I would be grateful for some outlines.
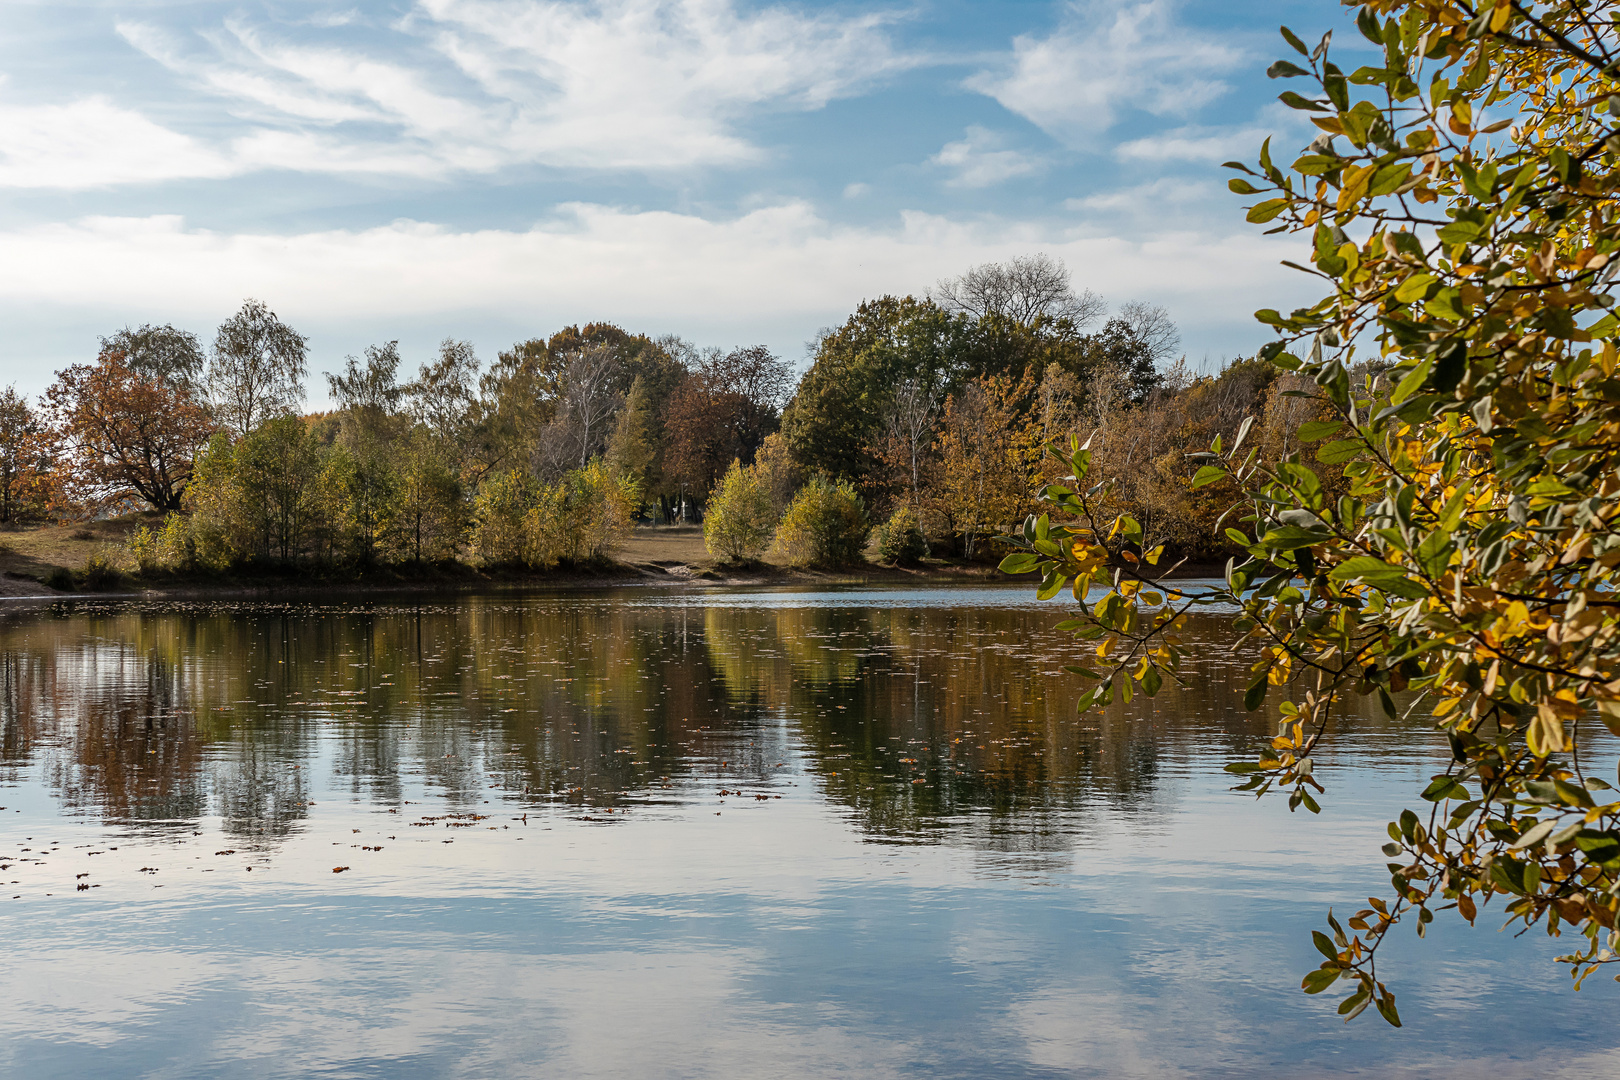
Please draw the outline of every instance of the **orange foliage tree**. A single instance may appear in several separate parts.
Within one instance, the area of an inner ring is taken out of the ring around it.
[[[195,453],[214,430],[211,417],[190,391],[133,372],[121,351],[104,352],[93,365],[74,365],[62,371],[46,394],[46,405],[66,451],[64,480],[72,495],[87,505],[101,507],[136,500],[162,512],[180,509],[186,485],[191,477]]]

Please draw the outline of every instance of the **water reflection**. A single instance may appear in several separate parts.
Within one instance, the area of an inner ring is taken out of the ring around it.
[[[308,817],[309,766],[324,743],[329,765],[351,796],[398,807],[409,777],[422,778],[452,803],[476,806],[494,794],[529,805],[584,809],[653,804],[698,781],[738,787],[770,783],[791,757],[873,838],[929,842],[948,834],[991,851],[1062,849],[1083,834],[1088,806],[1125,814],[1161,812],[1175,795],[1164,765],[1200,753],[1237,753],[1261,728],[1232,705],[1242,664],[1214,647],[1188,684],[1092,718],[1072,715],[1077,681],[1061,669],[1082,651],[1050,633],[1052,607],[947,606],[925,592],[916,603],[861,606],[836,593],[828,603],[790,593],[703,607],[642,591],[611,598],[476,599],[408,606],[62,604],[47,618],[19,611],[0,624],[0,769],[39,762],[39,775],[66,808],[135,828],[176,829],[210,814],[241,841],[272,842]]]
[[[645,591],[392,605],[59,605],[0,614],[0,920],[11,944],[0,980],[0,1076],[784,1076],[996,1077],[1339,1074],[1426,1077],[1479,1075],[1519,1060],[1562,1061],[1578,1073],[1609,1050],[1592,984],[1573,1003],[1548,958],[1568,945],[1436,922],[1427,942],[1391,941],[1407,1030],[1343,1026],[1330,1003],[1296,993],[1323,910],[1382,890],[1381,829],[1446,747],[1375,713],[1349,718],[1319,765],[1333,798],[1321,820],[1229,795],[1220,766],[1268,726],[1238,708],[1247,661],[1226,651],[1219,622],[1189,628],[1204,650],[1189,684],[1090,718],[1072,714],[1074,643],[1051,638],[1058,611],[979,592],[907,595],[777,593],[663,594]],[[1426,969],[1400,950],[1429,949]]]

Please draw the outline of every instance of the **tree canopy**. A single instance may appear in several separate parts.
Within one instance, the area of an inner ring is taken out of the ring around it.
[[[1379,58],[1346,74],[1330,57],[1330,34],[1312,46],[1284,28],[1293,55],[1270,66],[1271,77],[1299,81],[1280,100],[1308,117],[1321,134],[1290,161],[1267,144],[1229,186],[1254,200],[1247,220],[1302,239],[1301,268],[1319,279],[1323,298],[1304,309],[1256,313],[1279,334],[1260,354],[1296,380],[1289,392],[1315,410],[1279,458],[1246,441],[1250,425],[1209,447],[1193,485],[1230,485],[1236,497],[1226,530],[1241,550],[1217,589],[1159,588],[1143,573],[1158,557],[1131,516],[1098,513],[1107,492],[1090,483],[1091,452],[1075,441],[1062,450],[1068,476],[1045,489],[1052,514],[1029,519],[1007,569],[1041,572],[1043,597],[1070,583],[1084,615],[1067,627],[1098,643],[1096,681],[1081,707],[1155,691],[1187,662],[1174,630],[1185,612],[1210,604],[1232,605],[1253,662],[1246,706],[1277,702],[1277,734],[1253,759],[1229,765],[1248,791],[1286,790],[1291,806],[1317,811],[1325,783],[1314,762],[1332,744],[1335,716],[1369,698],[1391,714],[1428,714],[1449,760],[1387,831],[1390,893],[1313,936],[1324,962],[1302,981],[1307,994],[1347,985],[1339,1013],[1352,1018],[1371,1005],[1398,1026],[1395,995],[1379,977],[1376,957],[1392,926],[1410,919],[1419,932],[1448,909],[1471,922],[1495,902],[1509,921],[1577,935],[1578,947],[1564,958],[1576,980],[1620,959],[1620,805],[1606,732],[1620,733],[1620,336],[1611,284],[1620,252],[1617,4],[1379,0],[1360,7],[1356,24]]]

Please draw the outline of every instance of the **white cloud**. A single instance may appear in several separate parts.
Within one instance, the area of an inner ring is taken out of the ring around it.
[[[1189,114],[1227,90],[1219,77],[1245,60],[1242,51],[1175,22],[1173,0],[1138,0],[1117,5],[1092,0],[1070,4],[1059,28],[1048,37],[1018,36],[1008,68],[999,72],[983,71],[967,79],[967,87],[988,95],[1070,145],[1084,146],[1115,124],[1126,109],[1138,109],[1160,116]]]
[[[0,311],[14,334],[11,356],[26,336],[42,370],[81,345],[50,344],[92,308],[95,326],[140,318],[211,326],[249,296],[263,298],[291,322],[343,329],[364,339],[401,336],[400,325],[430,326],[429,337],[475,335],[468,327],[526,325],[541,329],[583,319],[608,318],[652,332],[672,331],[715,342],[763,341],[791,354],[815,327],[841,322],[863,297],[922,290],[940,277],[983,262],[1041,250],[1067,261],[1079,286],[1093,288],[1115,302],[1142,298],[1167,305],[1193,351],[1233,352],[1252,348],[1266,335],[1246,314],[1261,305],[1286,307],[1298,290],[1278,265],[1287,243],[1243,233],[1139,230],[1122,237],[1091,225],[1061,227],[991,218],[964,221],[910,211],[889,229],[833,225],[802,203],[790,201],[719,221],[670,212],[637,212],[579,203],[526,230],[461,231],[411,220],[363,230],[231,235],[187,227],[179,217],[97,218],[0,232]]]
[[[1064,204],[1066,209],[1096,215],[1107,215],[1116,225],[1120,217],[1157,218],[1162,222],[1167,208],[1211,202],[1212,188],[1209,184],[1170,178],[1162,178],[1145,184],[1069,199]],[[1226,192],[1214,189],[1218,197]]]
[[[1042,162],[1019,151],[1003,148],[1003,138],[996,133],[977,125],[967,127],[964,140],[946,144],[930,161],[936,165],[953,170],[955,174],[947,183],[953,186],[981,188],[999,184],[1009,179],[1034,174],[1043,168]]]
[[[186,177],[224,177],[239,170],[228,156],[150,121],[141,114],[118,105],[99,95],[63,104],[39,105],[0,104],[0,187],[47,188],[78,190],[116,184],[158,181]]]
[[[537,0],[423,0],[393,28],[408,44],[386,59],[305,32],[291,38],[235,18],[204,36],[210,47],[199,51],[145,23],[123,22],[118,29],[129,43],[219,100],[253,128],[239,135],[232,149],[243,168],[272,166],[314,172],[370,171],[418,176],[490,171],[530,163],[569,168],[642,170],[749,162],[763,154],[738,131],[741,121],[761,109],[817,109],[911,63],[891,49],[882,15],[810,15],[779,7],[740,12],[730,0],[595,0],[584,4]]]
[[[1217,165],[1226,160],[1255,158],[1262,143],[1273,131],[1259,128],[1219,129],[1184,127],[1167,132],[1122,143],[1115,148],[1116,157],[1127,160],[1156,163],[1180,161]]]

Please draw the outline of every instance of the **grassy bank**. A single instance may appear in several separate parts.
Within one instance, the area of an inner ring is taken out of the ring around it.
[[[361,571],[264,568],[221,574],[167,574],[144,576],[133,572],[126,546],[136,528],[162,523],[153,515],[130,515],[121,518],[0,533],[0,596],[44,596],[91,591],[172,595],[251,595],[343,591],[472,591],[533,587],[585,587],[615,584],[737,584],[882,582],[928,584],[1014,580],[985,564],[928,559],[919,567],[891,567],[872,562],[835,571],[794,568],[770,559],[735,565],[708,555],[700,526],[641,526],[632,530],[609,563],[538,573],[476,568],[462,564],[379,566]],[[86,582],[86,567],[97,554],[111,557],[126,569],[115,581]]]

